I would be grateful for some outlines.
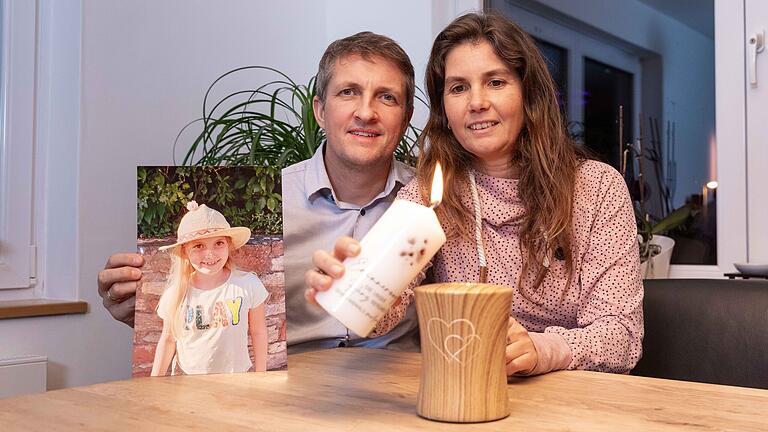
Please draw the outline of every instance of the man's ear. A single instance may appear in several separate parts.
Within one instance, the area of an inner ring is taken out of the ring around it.
[[[324,103],[320,100],[318,96],[314,96],[313,101],[313,110],[315,118],[319,126],[324,129],[324,123],[325,125],[324,116]]]
[[[411,107],[411,109],[404,115],[403,130],[403,135],[407,129],[407,128],[410,123],[411,122],[414,111],[413,107]]]

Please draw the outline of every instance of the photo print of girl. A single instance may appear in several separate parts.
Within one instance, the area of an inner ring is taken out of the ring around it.
[[[261,197],[247,186],[262,185],[261,194],[279,201],[279,185],[259,180],[260,170],[247,167],[140,167],[138,172],[139,190],[139,251],[145,258],[143,282],[137,293],[133,364],[133,376],[229,373],[285,369],[287,362],[285,332],[284,286],[282,268],[282,237],[274,233],[281,230],[280,207],[273,205],[261,208],[242,202],[250,199],[258,201]],[[181,210],[166,212],[156,210],[170,201]],[[179,224],[157,218],[159,212],[163,218],[170,216]],[[175,227],[175,238],[162,234]],[[165,232],[155,227],[164,226]],[[148,211],[154,205],[155,212]]]

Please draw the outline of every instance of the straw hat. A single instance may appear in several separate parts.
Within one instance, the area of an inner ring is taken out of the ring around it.
[[[177,242],[171,245],[159,247],[160,250],[167,250],[191,241],[213,237],[224,236],[230,237],[235,249],[240,248],[249,240],[251,233],[250,229],[245,227],[231,227],[223,215],[218,211],[210,208],[205,205],[198,205],[195,201],[191,201],[186,205],[188,212],[182,218],[177,231]]]

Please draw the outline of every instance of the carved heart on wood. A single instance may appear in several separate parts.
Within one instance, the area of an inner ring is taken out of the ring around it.
[[[481,342],[481,338],[476,334],[474,323],[466,319],[455,319],[449,323],[439,318],[432,318],[428,321],[427,328],[428,338],[435,349],[443,355],[448,362],[455,361],[461,364],[473,356],[477,353],[473,345]],[[439,339],[442,333],[446,335],[441,342]]]

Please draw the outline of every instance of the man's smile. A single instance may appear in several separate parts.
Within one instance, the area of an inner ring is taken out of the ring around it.
[[[350,129],[349,133],[356,136],[361,137],[371,138],[376,137],[383,135],[383,134],[375,130],[369,129],[364,129],[361,128],[357,129]]]

